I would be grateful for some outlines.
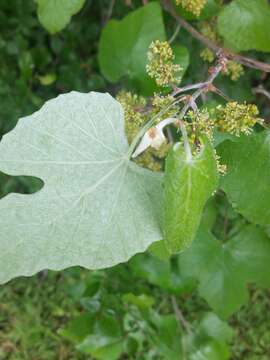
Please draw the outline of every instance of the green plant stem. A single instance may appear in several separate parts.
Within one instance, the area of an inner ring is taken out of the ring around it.
[[[169,38],[168,42],[170,45],[176,38],[181,28],[181,25],[179,24],[177,24],[176,28],[170,39]]]

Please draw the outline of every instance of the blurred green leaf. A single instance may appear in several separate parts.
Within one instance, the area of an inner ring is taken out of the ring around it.
[[[114,83],[119,80],[126,75],[133,85],[144,93],[148,93],[155,88],[153,81],[147,75],[145,69],[147,61],[147,51],[152,41],[157,40],[166,40],[165,32],[160,5],[156,2],[152,2],[147,5],[140,8],[128,14],[125,18],[120,21],[114,20],[110,20],[103,29],[99,44],[99,52],[98,56],[101,71],[106,79]]]
[[[67,327],[64,329],[59,330],[59,333],[64,337],[69,340],[76,343],[81,341],[93,331],[95,318],[92,314],[85,313],[71,320]]]
[[[270,7],[267,0],[235,0],[223,8],[218,17],[218,30],[220,35],[224,38],[226,46],[230,47],[239,51],[244,51],[254,49],[260,51],[270,51],[270,33],[269,29],[270,15]]]
[[[221,185],[230,200],[236,209],[244,216],[252,222],[259,224],[266,225],[270,224],[270,173],[269,169],[270,165],[270,134],[267,130],[259,133],[255,133],[249,136],[244,135],[234,141],[227,141],[221,144],[218,148],[218,152],[221,157],[221,161],[228,166],[227,174],[222,178]]]
[[[68,24],[70,20],[73,15],[80,11],[84,4],[86,0],[36,0],[38,7],[38,17],[42,25],[52,34],[56,33],[60,31]]]
[[[138,308],[142,310],[146,310],[150,308],[154,305],[155,301],[155,299],[145,294],[135,295],[131,293],[126,293],[128,294],[124,294],[122,298],[124,302],[125,303],[126,303],[137,306]]]
[[[201,228],[198,233],[196,239],[189,249],[179,256],[182,272],[194,277],[199,280],[199,293],[209,304],[213,308],[215,312],[223,318],[227,317],[240,308],[248,299],[247,282],[256,282],[265,286],[270,284],[269,264],[270,260],[270,240],[262,230],[251,225],[246,227],[231,239],[224,243],[215,238],[208,230]]]
[[[94,332],[86,337],[77,347],[77,349],[87,354],[91,355],[97,359],[106,360],[114,360],[118,359],[123,350],[123,341],[119,324],[116,319],[111,316],[105,315],[95,324]]]

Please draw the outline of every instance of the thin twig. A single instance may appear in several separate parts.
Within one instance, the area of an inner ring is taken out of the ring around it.
[[[105,22],[109,21],[112,15],[115,4],[115,0],[111,0],[109,6],[108,11]]]
[[[187,332],[187,333],[191,333],[192,332],[190,324],[188,323],[179,307],[178,306],[177,301],[174,295],[170,297],[171,298],[173,309],[177,320],[181,328],[183,327]]]
[[[168,41],[169,45],[170,44],[174,41],[178,34],[181,28],[181,25],[178,23],[174,32],[171,37]]]
[[[185,96],[186,102],[178,115],[179,119],[179,126],[182,134],[187,161],[192,161],[192,154],[185,125],[183,121],[182,121],[185,115],[189,108],[194,108],[194,104],[196,104],[196,101],[201,94],[208,91],[212,89],[212,84],[215,79],[224,67],[226,66],[227,60],[222,54],[218,54],[218,62],[216,66],[209,69],[210,74],[208,78],[205,82],[199,83],[200,87],[191,95]],[[137,135],[134,139],[129,148],[128,155],[129,159],[131,157],[139,142],[142,138],[148,129],[154,124],[155,120],[164,114],[170,108],[180,100],[177,99],[157,114],[152,118],[142,127]],[[173,117],[167,120],[166,126],[176,121]]]
[[[270,64],[265,63],[233,52],[228,49],[220,47],[215,43],[204,36],[185,20],[177,14],[170,0],[162,0],[163,8],[175,18],[177,22],[195,38],[201,42],[216,54],[222,52],[228,59],[233,60],[247,67],[254,68],[266,72],[270,72]]]
[[[215,87],[213,87],[212,92],[213,92],[225,99],[225,100],[229,102],[234,101],[229,97],[224,93],[224,92],[219,89]]]
[[[206,85],[205,81],[204,83],[200,82],[202,83],[198,83],[189,85],[182,87],[181,88],[177,87],[174,88],[174,93],[173,91],[172,96],[175,96],[179,94],[193,89],[197,89],[202,87]]]
[[[261,85],[260,85],[257,87],[252,89],[253,93],[256,94],[261,94],[265,96],[269,101],[270,99],[270,92],[269,92]]]

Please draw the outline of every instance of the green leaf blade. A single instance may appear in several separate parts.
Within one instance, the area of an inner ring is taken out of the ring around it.
[[[38,17],[41,23],[47,31],[48,30],[52,35],[62,30],[69,22],[72,16],[79,12],[83,6],[86,0],[36,0],[38,5]]]
[[[206,229],[201,227],[194,242],[190,248],[180,255],[179,259],[183,273],[193,276],[199,281],[199,293],[209,304],[220,317],[226,318],[241,307],[248,299],[247,283],[252,282],[265,286],[269,283],[270,240],[266,235],[263,230],[252,225],[243,228],[241,232],[229,240],[224,244],[216,238]]]
[[[46,103],[41,110],[28,117],[21,119],[15,129],[4,137],[0,145],[0,169],[11,175],[29,175],[41,178],[46,183],[40,191],[31,195],[11,194],[0,200],[0,222],[1,232],[0,245],[1,283],[19,275],[30,275],[47,268],[57,270],[76,265],[93,269],[104,268],[126,261],[135,253],[144,251],[150,244],[162,237],[160,227],[161,218],[160,203],[162,176],[141,168],[127,159],[128,144],[125,137],[123,111],[122,106],[108,94],[91,93],[87,94],[74,92],[60,96]]]
[[[239,51],[255,50],[269,52],[270,50],[270,33],[269,29],[270,15],[270,7],[267,0],[234,0],[222,10],[218,17],[218,29],[219,33],[225,40],[225,45]]]
[[[187,160],[183,147],[179,146],[174,148],[169,154],[166,161],[165,180],[165,222],[164,222],[166,246],[170,252],[178,252],[189,246],[195,237],[201,218],[203,209],[207,200],[216,188],[218,181],[218,177],[215,156],[211,144],[205,139],[202,149],[198,155],[194,156],[191,162]]]
[[[132,12],[120,21],[112,20],[107,23],[102,32],[99,44],[99,52],[98,56],[101,72],[108,81],[115,83],[123,77],[128,76],[131,81],[141,90],[155,88],[154,83],[147,75],[145,69],[147,62],[147,51],[152,41],[157,40],[165,40],[166,38],[164,26],[160,4],[152,2],[147,5],[140,8]]]
[[[249,136],[243,136],[233,141],[226,141],[218,147],[218,152],[223,162],[227,165],[228,169],[227,173],[222,179],[221,185],[223,189],[232,203],[240,213],[253,223],[264,225],[270,224],[270,206],[269,208],[270,198],[270,134],[267,130],[260,133],[255,133]]]

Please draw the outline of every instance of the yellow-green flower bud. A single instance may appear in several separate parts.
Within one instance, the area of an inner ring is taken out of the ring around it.
[[[202,10],[207,2],[207,0],[177,0],[175,1],[177,5],[181,5],[184,9],[190,12],[196,16],[199,17],[201,13]]]
[[[242,65],[234,61],[230,61],[232,60],[228,61],[222,72],[227,75],[230,76],[231,80],[236,81],[244,74],[244,70]]]
[[[245,104],[247,103],[240,104],[236,102],[229,102],[224,106],[220,105],[216,107],[215,116],[215,123],[219,131],[223,132],[227,132],[238,136],[242,133],[247,135],[251,133],[253,127],[257,122],[262,123],[263,120],[257,117],[259,112],[256,105],[252,104]]]
[[[125,115],[125,130],[127,138],[130,144],[134,138],[145,121],[145,117],[143,113],[146,103],[146,99],[141,96],[124,91],[122,91],[117,94],[116,99],[120,102],[124,109]]]
[[[210,141],[214,140],[213,139],[213,133],[214,125],[215,125],[214,121],[210,116],[209,112],[205,109],[202,110],[195,113],[193,111],[189,111],[187,115],[191,121],[191,122],[188,123],[188,130],[189,136],[192,142],[194,143],[199,137],[199,136],[203,134],[207,136]]]
[[[161,41],[157,40],[152,42],[149,48],[148,54],[147,54],[149,62],[146,66],[146,70],[149,76],[155,80],[158,86],[167,86],[176,83],[180,81],[180,73],[182,69],[180,65],[173,63],[174,55],[172,49],[167,41]]]
[[[205,61],[206,61],[210,63],[214,61],[215,59],[215,54],[210,49],[206,48],[204,48],[200,53],[200,57]]]

